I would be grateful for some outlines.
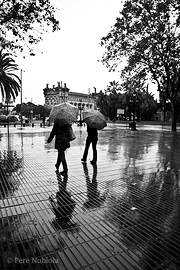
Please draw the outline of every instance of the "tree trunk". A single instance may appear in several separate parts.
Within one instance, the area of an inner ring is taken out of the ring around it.
[[[170,130],[174,131],[177,131],[177,123],[176,125],[177,119],[177,111],[178,113],[177,107],[175,103],[176,102],[171,102],[172,112],[172,129]]]

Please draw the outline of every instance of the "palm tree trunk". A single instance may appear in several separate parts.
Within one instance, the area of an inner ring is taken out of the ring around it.
[[[9,105],[8,100],[7,98],[7,110],[6,114],[8,117],[8,109]]]
[[[7,117],[6,121],[7,119],[7,127],[8,137],[9,139],[9,119]],[[6,115],[8,116],[9,100],[10,99],[6,98],[7,104],[7,110]]]

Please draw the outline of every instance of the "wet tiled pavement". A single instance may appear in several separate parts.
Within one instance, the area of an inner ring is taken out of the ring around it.
[[[121,125],[109,124],[106,128],[99,132],[97,167],[91,165],[89,161],[93,155],[90,148],[87,165],[80,164],[86,137],[86,128],[74,126],[74,130],[77,138],[71,144],[71,148],[67,150],[66,154],[69,170],[67,179],[54,172],[57,153],[54,149],[54,142],[46,144],[51,127],[42,128],[38,127],[27,127],[22,130],[17,127],[10,127],[9,137],[5,127],[0,127],[0,269],[51,269],[68,270],[72,269],[97,270],[149,270],[153,269],[174,270],[179,269],[180,259],[180,132],[173,133],[167,128],[142,126],[136,131],[132,131]]]

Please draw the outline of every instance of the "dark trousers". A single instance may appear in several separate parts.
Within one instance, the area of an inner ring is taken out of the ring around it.
[[[63,150],[58,150],[58,154],[57,159],[56,168],[60,168],[59,167],[62,162],[63,169],[66,173],[68,171],[67,166],[66,160],[65,157],[65,151]]]
[[[89,147],[92,142],[93,157],[93,160],[91,161],[96,162],[97,162],[97,151],[96,147],[97,143],[97,139],[92,139],[88,137],[87,136],[85,148],[83,156],[83,160],[86,160],[87,158]]]

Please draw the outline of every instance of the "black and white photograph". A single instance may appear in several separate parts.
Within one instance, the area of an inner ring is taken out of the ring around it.
[[[180,262],[180,0],[8,0],[0,0],[0,270],[179,270]]]

